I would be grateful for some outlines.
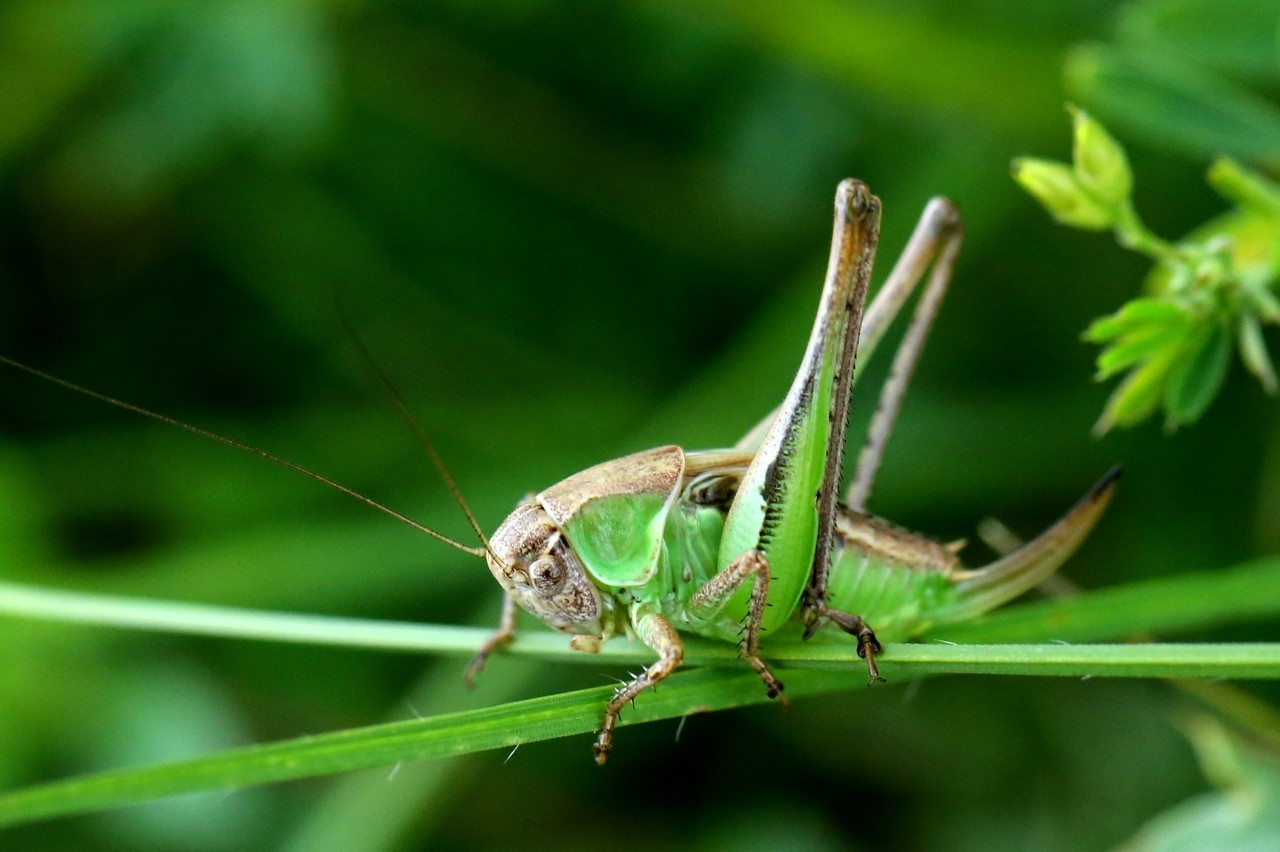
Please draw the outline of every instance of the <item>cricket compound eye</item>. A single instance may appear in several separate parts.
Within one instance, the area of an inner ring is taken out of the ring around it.
[[[566,580],[566,569],[558,558],[548,555],[536,559],[529,567],[528,571],[531,583],[538,592],[545,595],[554,595],[562,589]]]

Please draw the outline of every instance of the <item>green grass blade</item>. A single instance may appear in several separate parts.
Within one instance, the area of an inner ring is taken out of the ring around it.
[[[1239,620],[1272,618],[1280,611],[1280,558],[1269,557],[1225,569],[1172,576],[1093,591],[1078,597],[1039,601],[999,610],[977,621],[937,628],[928,637],[957,642],[1015,642],[1051,640],[1073,642],[1112,640],[1142,633],[1187,632]]]
[[[0,825],[105,809],[186,793],[226,789],[500,748],[594,731],[613,688],[601,687],[488,708],[232,750],[181,762],[91,775],[0,794]],[[971,642],[1080,641],[1111,639],[1145,631],[1190,630],[1241,618],[1270,617],[1280,610],[1280,559],[1270,558],[1226,570],[1163,578],[1095,592],[1077,598],[1033,603],[1005,610],[975,622],[938,629],[935,638]],[[469,656],[489,632],[484,629],[385,622],[241,610],[0,584],[0,612],[27,617],[129,628],[438,653]],[[890,645],[880,667],[891,681],[942,673],[1136,677],[1280,678],[1280,644],[1180,645],[959,645],[931,643]],[[655,692],[646,693],[622,721],[631,724],[765,702],[757,677],[743,666],[731,644],[689,638],[687,664],[707,667],[681,672]],[[781,670],[791,697],[862,688],[866,671],[850,643],[778,641],[769,644],[768,654]],[[647,661],[652,653],[634,643],[610,642],[596,656],[569,651],[563,635],[534,631],[521,634],[509,653],[602,666]],[[584,761],[590,755],[584,736]]]
[[[925,637],[955,642],[1103,641],[1145,632],[1186,631],[1237,620],[1271,616],[1280,611],[1280,558],[1271,557],[1221,570],[1178,575],[1095,591],[1078,597],[1029,603],[1002,609],[976,621],[937,628]],[[0,614],[46,620],[176,633],[466,656],[473,654],[489,633],[486,629],[264,611],[68,591],[13,583],[0,583]],[[569,650],[563,636],[539,630],[524,631],[507,653],[579,662],[608,659],[624,662],[648,661],[650,652],[621,642],[607,643],[595,657]],[[735,658],[732,646],[689,639],[703,662]],[[771,656],[779,643],[769,643]]]
[[[0,826],[111,808],[184,793],[221,790],[519,745],[594,731],[613,687],[598,687],[472,711],[356,729],[225,751],[201,758],[129,770],[98,773],[0,794]],[[1180,645],[1107,645],[965,646],[902,644],[890,646],[880,669],[894,681],[943,672],[1060,676],[1280,678],[1280,644]],[[767,701],[754,672],[708,667],[681,673],[637,702],[635,710],[625,715],[621,724],[637,724]],[[778,649],[777,660],[813,668],[786,670],[788,694],[797,697],[863,687],[863,665],[851,648],[833,645]],[[584,761],[590,757],[584,740]]]
[[[473,653],[488,631],[475,628],[312,615],[168,601],[52,589],[39,586],[0,582],[0,614],[44,620],[193,635],[202,635],[397,651],[431,651],[441,653]]]

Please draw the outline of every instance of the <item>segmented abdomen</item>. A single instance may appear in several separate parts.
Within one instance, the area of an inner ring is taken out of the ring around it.
[[[871,625],[882,640],[902,640],[927,627],[932,613],[941,609],[953,592],[952,573],[960,567],[959,560],[951,548],[872,516],[854,513],[842,508],[838,516],[827,598],[828,607],[858,615]]]

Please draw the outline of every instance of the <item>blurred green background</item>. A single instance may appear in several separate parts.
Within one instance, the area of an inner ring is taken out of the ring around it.
[[[925,0],[601,4],[552,0],[398,2],[9,0],[0,13],[0,352],[90,387],[246,441],[316,469],[461,539],[469,534],[435,474],[356,356],[339,319],[345,313],[421,417],[485,526],[494,527],[520,496],[595,462],[656,444],[728,445],[780,399],[802,351],[825,263],[834,185],[846,175],[864,178],[884,200],[883,270],[932,194],[956,200],[968,227],[955,284],[919,370],[872,501],[875,512],[951,541],[990,515],[1029,535],[1048,523],[1115,461],[1128,470],[1111,511],[1065,573],[1085,588],[1225,566],[1280,549],[1280,432],[1275,406],[1238,367],[1205,420],[1172,436],[1153,425],[1096,441],[1088,434],[1109,390],[1090,381],[1094,352],[1078,339],[1087,322],[1137,294],[1146,264],[1102,238],[1057,227],[1007,176],[1012,156],[1068,154],[1068,98],[1096,111],[1131,152],[1139,208],[1154,230],[1176,237],[1225,207],[1201,180],[1210,155],[1228,152],[1265,171],[1280,166],[1276,11],[1270,2]],[[11,831],[6,849],[245,849],[596,848],[627,841],[653,848],[1105,849],[1125,841],[1149,818],[1207,787],[1176,721],[1187,700],[1166,683],[952,678],[803,701],[788,715],[770,706],[622,730],[608,768],[596,769],[587,737],[529,745],[519,751],[187,799]],[[6,370],[0,373],[0,575],[7,579],[180,600],[449,623],[493,621],[499,595],[482,566],[318,485],[268,464]],[[0,622],[0,787],[588,686],[619,672],[497,659],[473,695],[460,688],[460,661],[127,633],[7,620]],[[1168,639],[1276,639],[1274,623]],[[863,374],[854,403],[864,420],[887,357]]]

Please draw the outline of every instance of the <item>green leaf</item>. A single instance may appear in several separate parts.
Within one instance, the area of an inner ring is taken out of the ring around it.
[[[1230,362],[1231,340],[1226,321],[1217,321],[1209,327],[1201,342],[1184,350],[1169,374],[1164,401],[1168,427],[1173,428],[1197,420],[1220,391]]]
[[[1168,56],[1230,74],[1247,76],[1262,80],[1275,80],[1279,71],[1276,59],[1276,34],[1279,18],[1274,0],[1140,0],[1122,6],[1118,30],[1119,38],[1128,45],[1158,51]]]
[[[1238,345],[1242,359],[1245,365],[1260,381],[1267,393],[1276,393],[1278,384],[1276,373],[1265,343],[1260,322],[1253,314],[1243,314],[1239,317],[1238,332]]]
[[[1102,415],[1094,427],[1095,434],[1103,434],[1115,426],[1130,426],[1142,421],[1154,411],[1160,402],[1165,388],[1167,374],[1177,359],[1178,350],[1167,349],[1131,372],[1121,383],[1109,398]]]
[[[1229,157],[1219,157],[1211,165],[1207,174],[1210,184],[1225,198],[1263,214],[1280,217],[1280,186],[1257,173],[1248,169]]]
[[[1178,348],[1185,339],[1188,330],[1181,325],[1149,324],[1127,332],[1123,337],[1101,352],[1097,360],[1098,371],[1096,379],[1104,380],[1140,362],[1155,357],[1160,351],[1171,348]]]
[[[1280,157],[1280,108],[1271,102],[1185,62],[1172,60],[1153,52],[1090,46],[1076,49],[1068,57],[1066,68],[1067,87],[1073,98],[1090,105],[1095,113],[1104,115],[1111,124],[1124,125],[1160,145],[1180,149],[1200,158],[1225,153],[1251,160],[1265,160]]]
[[[1280,847],[1280,765],[1274,753],[1255,751],[1231,734],[1225,726],[1212,717],[1196,715],[1185,726],[1205,774],[1218,791],[1186,800],[1148,822],[1126,848],[1167,852],[1194,852],[1205,849],[1268,850]]]
[[[1193,319],[1186,310],[1170,300],[1157,298],[1145,297],[1131,300],[1118,311],[1112,315],[1095,320],[1084,332],[1083,338],[1090,342],[1101,343],[1149,325],[1177,325],[1189,327]]]
[[[1261,321],[1273,324],[1280,324],[1280,300],[1267,288],[1259,286],[1250,291],[1249,296],[1254,302],[1253,308]],[[1277,258],[1280,259],[1280,243],[1277,243]]]

